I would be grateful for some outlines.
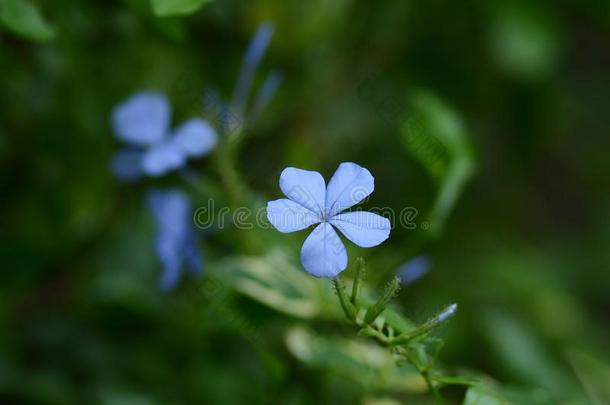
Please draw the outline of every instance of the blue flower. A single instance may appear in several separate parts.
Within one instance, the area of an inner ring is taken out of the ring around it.
[[[216,89],[208,87],[204,95],[204,110],[215,116],[218,122],[219,131],[226,135],[239,134],[248,125],[254,122],[266,106],[272,99],[282,81],[282,74],[276,70],[269,72],[251,100],[253,83],[256,73],[270,43],[274,30],[273,25],[269,22],[264,22],[258,28],[244,54],[231,101],[227,103],[221,100]]]
[[[420,255],[403,264],[396,270],[396,274],[399,278],[401,280],[401,284],[406,285],[404,286],[411,284],[420,278],[426,275],[429,271],[431,266],[431,262],[429,258],[424,255]]]
[[[280,188],[287,198],[270,201],[267,205],[267,216],[272,225],[283,234],[304,229],[315,224],[319,224],[304,242],[301,252],[301,261],[306,271],[316,277],[335,277],[347,267],[347,253],[344,245],[333,228],[337,228],[349,240],[361,247],[372,247],[378,245],[388,238],[391,226],[388,219],[376,214],[362,211],[342,212],[364,200],[374,190],[374,178],[368,170],[354,163],[341,163],[327,186],[323,178],[318,172],[289,167],[283,170],[280,176]]]
[[[170,133],[171,108],[167,99],[163,94],[158,92],[147,91],[135,93],[116,107],[112,114],[111,123],[117,138],[130,146],[114,154],[111,163],[111,169],[118,178],[125,181],[135,181],[144,175],[155,176],[160,176],[170,171],[184,166],[188,158],[200,157],[213,149],[217,141],[217,135],[213,128],[204,120],[196,118],[187,120]]]
[[[259,26],[246,51],[244,57],[236,85],[234,92],[232,104],[232,109],[236,115],[243,115],[245,107],[255,73],[267,49],[273,35],[274,29],[273,24],[266,22]]]
[[[154,242],[156,253],[163,267],[163,272],[160,282],[160,289],[168,291],[175,287],[180,277],[181,269],[186,266],[192,275],[199,275],[203,268],[203,260],[198,249],[192,222],[191,204],[187,196],[180,190],[153,190],[148,193],[148,202],[157,226],[157,231]]]

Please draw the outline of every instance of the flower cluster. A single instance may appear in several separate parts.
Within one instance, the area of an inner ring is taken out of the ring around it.
[[[110,123],[116,138],[127,146],[113,155],[109,167],[117,178],[126,182],[133,182],[145,176],[159,177],[186,166],[188,160],[204,156],[215,148],[219,140],[216,129],[207,120],[200,118],[190,118],[171,130],[171,106],[166,96],[159,91],[141,91],[133,94],[116,106],[111,115]],[[198,248],[191,218],[192,211],[188,195],[176,189],[151,191],[148,196],[148,202],[157,226],[157,232],[154,243],[156,253],[163,268],[160,284],[162,290],[170,290],[178,283],[182,268],[186,267],[194,276],[202,273],[203,261]],[[245,53],[231,104],[214,103],[220,117],[217,128],[221,135],[227,136],[232,133],[227,127],[230,116],[236,118],[242,130],[244,122],[251,122],[270,101],[281,82],[281,75],[276,71],[269,72],[248,111],[248,100],[255,74],[273,35],[273,26],[269,23],[263,23],[256,32]]]

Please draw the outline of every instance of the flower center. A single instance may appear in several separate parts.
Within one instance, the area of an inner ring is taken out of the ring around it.
[[[321,215],[321,221],[324,222],[328,222],[329,218],[329,214],[327,210],[323,210],[322,214]]]

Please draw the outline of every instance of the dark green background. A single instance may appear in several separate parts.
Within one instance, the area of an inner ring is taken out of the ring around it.
[[[404,105],[415,91],[430,91],[452,107],[464,121],[475,156],[476,170],[449,218],[443,234],[423,247],[434,263],[431,274],[402,291],[399,300],[405,314],[419,322],[448,302],[459,303],[458,315],[440,333],[446,342],[443,363],[478,370],[509,386],[541,389],[558,403],[576,403],[588,396],[591,401],[610,374],[610,194],[609,135],[610,93],[610,3],[599,1],[514,2],[492,1],[216,1],[187,17],[157,18],[146,1],[57,1],[38,4],[57,35],[48,43],[35,43],[5,30],[0,32],[0,165],[1,169],[0,402],[57,404],[242,403],[358,403],[368,398],[392,397],[406,403],[423,403],[430,398],[363,386],[333,369],[301,362],[285,348],[283,335],[297,320],[237,294],[231,304],[261,333],[255,345],[215,311],[198,311],[209,303],[192,296],[188,280],[174,293],[163,295],[155,288],[160,269],[152,251],[153,225],[143,198],[149,187],[184,184],[176,175],[131,185],[119,184],[107,171],[108,158],[120,147],[108,125],[111,108],[134,91],[151,88],[167,92],[174,106],[174,124],[196,113],[192,94],[176,83],[185,78],[197,92],[214,85],[228,99],[247,43],[261,21],[273,21],[276,31],[256,82],[273,67],[282,70],[285,79],[272,103],[244,139],[236,163],[247,184],[260,195],[279,199],[278,175],[288,165],[320,171],[327,179],[341,161],[355,161],[371,170],[377,185],[369,205],[428,210],[435,195],[435,185],[400,140],[400,119],[389,118],[385,105]],[[370,255],[380,269],[371,278],[371,290],[386,281],[396,258],[409,251],[412,231],[396,228],[387,244],[370,251],[350,249],[350,261],[358,254]],[[234,230],[214,232],[201,245],[209,261],[250,251]],[[322,334],[352,336],[352,332],[315,319],[308,324]],[[218,178],[211,159],[202,159],[192,167],[203,177]],[[374,99],[360,96],[357,87],[374,76]],[[285,237],[296,246],[289,253],[295,262],[305,233]],[[464,391],[451,388],[449,398],[458,402]]]

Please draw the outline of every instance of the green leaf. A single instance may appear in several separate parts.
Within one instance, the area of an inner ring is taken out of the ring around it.
[[[398,334],[410,331],[416,328],[416,325],[409,319],[390,306],[389,306],[382,312],[381,316],[383,319],[384,323],[393,328],[396,333]],[[366,293],[361,299],[362,304],[366,307],[372,306],[377,301],[368,295]]]
[[[577,376],[581,382],[591,403],[594,405],[610,404],[610,387],[608,383],[610,380],[610,365],[602,361],[603,357],[598,354],[589,353],[579,349],[573,349],[568,351],[568,358],[574,369]]]
[[[560,30],[551,14],[546,8],[527,3],[509,2],[501,2],[492,8],[491,28],[490,37],[491,52],[499,68],[512,75],[522,78],[542,78],[549,74],[557,64],[560,53]]]
[[[552,398],[547,392],[541,389],[519,388],[507,386],[489,382],[485,383],[480,381],[478,383],[473,379],[470,384],[471,385],[466,394],[463,404],[466,405],[556,405],[564,403]]]
[[[434,380],[443,384],[452,385],[476,386],[481,384],[481,379],[471,376],[447,376],[441,375],[439,376],[434,376],[433,378]]]
[[[429,229],[435,234],[439,232],[461,193],[465,184],[472,175],[474,167],[474,160],[472,150],[465,127],[459,115],[437,97],[427,92],[415,93],[409,100],[410,112],[409,118],[401,128],[402,143],[414,159],[420,162],[438,185],[438,191],[432,208],[428,216]]]
[[[413,322],[406,318],[401,314],[388,306],[382,314],[383,317],[386,324],[390,326],[398,333],[403,333],[411,330],[416,327]]]
[[[514,378],[535,386],[539,386],[558,396],[569,398],[576,396],[580,399],[580,393],[575,380],[549,355],[543,342],[514,316],[497,310],[488,310],[483,317],[483,329],[490,341],[490,345],[493,349],[499,361],[504,367],[505,373],[511,373]]]
[[[400,287],[400,281],[398,277],[394,277],[386,286],[384,293],[377,301],[377,302],[368,308],[365,315],[364,322],[366,324],[370,324],[374,322],[380,314],[384,311],[391,300],[393,299]]]
[[[302,362],[311,366],[332,370],[356,382],[370,390],[389,390],[403,392],[425,392],[427,388],[425,382],[421,376],[413,367],[406,365],[396,367],[396,359],[389,350],[369,340],[325,337],[303,326],[297,326],[290,329],[286,336],[286,344],[290,352]]]
[[[189,15],[195,12],[203,6],[212,0],[151,0],[154,13],[158,16],[166,17],[168,16]]]
[[[55,30],[45,21],[37,7],[26,0],[0,0],[0,23],[9,30],[18,35],[31,40],[41,42],[47,42],[53,39],[55,35]]]
[[[511,403],[501,397],[499,394],[492,390],[482,386],[474,386],[469,388],[467,392],[464,400],[463,405],[511,405]]]
[[[216,263],[210,263],[209,270],[238,291],[280,312],[302,318],[309,318],[317,316],[331,316],[340,317],[340,308],[332,291],[330,284],[323,280],[315,279],[297,267],[288,260],[283,253],[276,251],[269,255],[260,257],[250,256],[240,256],[228,258]]]

